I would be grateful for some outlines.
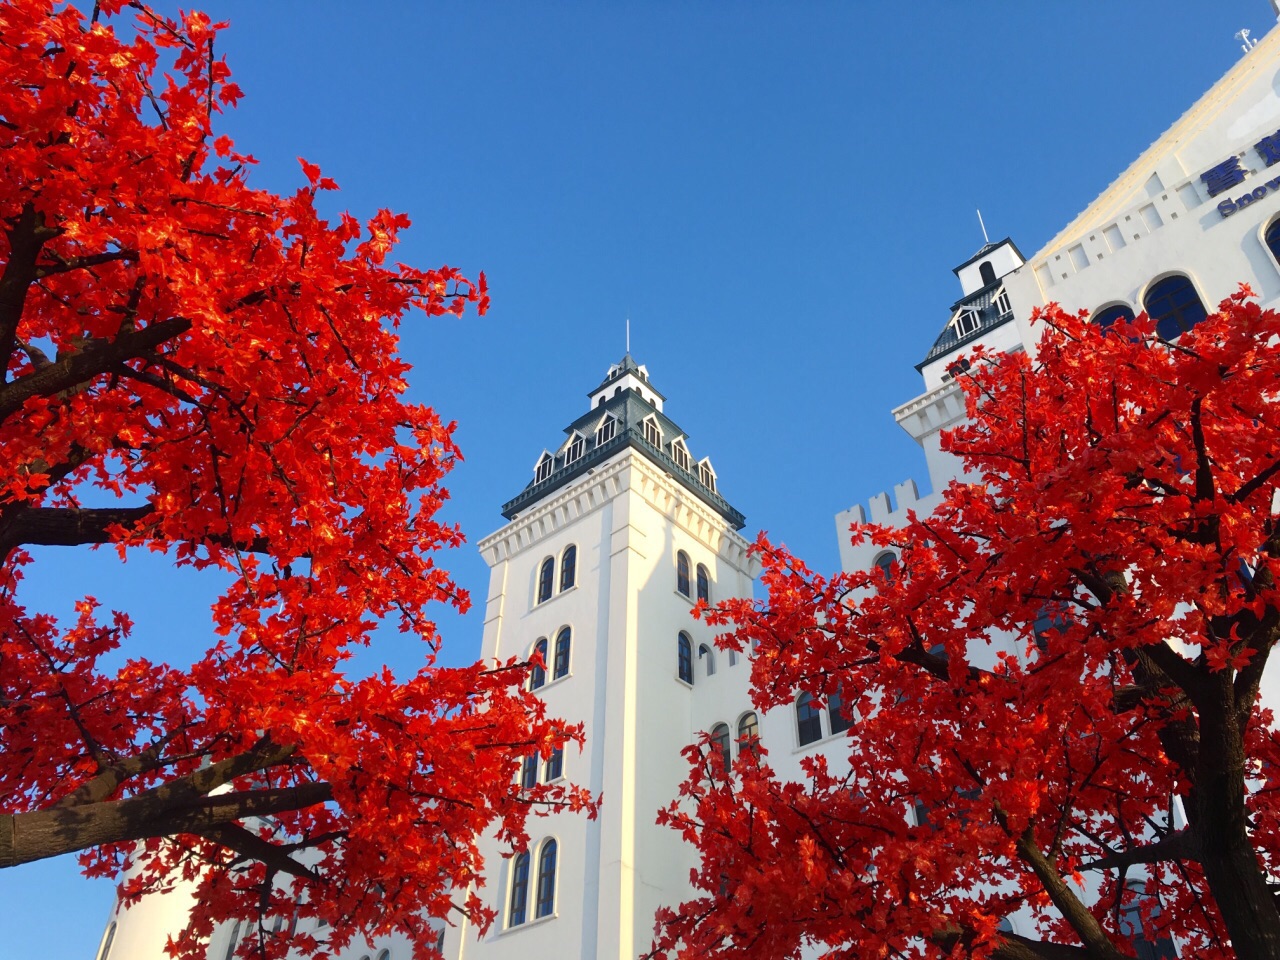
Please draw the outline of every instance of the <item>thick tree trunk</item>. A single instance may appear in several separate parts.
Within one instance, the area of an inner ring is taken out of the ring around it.
[[[1245,803],[1243,731],[1238,728],[1229,695],[1210,709],[1200,710],[1200,767],[1192,800],[1194,807],[1193,828],[1200,838],[1201,861],[1210,889],[1219,908],[1239,960],[1280,960],[1280,916],[1248,833]],[[1221,682],[1229,685],[1230,681],[1224,672]]]

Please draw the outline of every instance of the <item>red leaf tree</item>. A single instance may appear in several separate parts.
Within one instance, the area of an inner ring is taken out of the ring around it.
[[[393,329],[409,311],[460,314],[469,301],[484,312],[487,290],[448,267],[425,271],[387,262],[406,217],[383,210],[363,225],[347,214],[331,225],[316,212],[317,193],[336,186],[304,161],[305,187],[286,197],[249,187],[250,159],[212,131],[216,116],[241,96],[213,45],[221,26],[194,12],[175,23],[138,4],[102,0],[89,18],[55,0],[8,0],[0,8],[0,480],[0,867],[78,851],[89,874],[112,874],[138,858],[124,895],[134,898],[179,876],[197,882],[199,906],[174,948],[178,956],[200,956],[215,921],[294,914],[328,920],[330,950],[360,934],[405,931],[430,955],[427,920],[459,909],[483,924],[490,913],[468,889],[479,877],[478,834],[492,829],[519,845],[529,811],[590,805],[578,790],[514,785],[522,754],[551,751],[582,734],[544,716],[540,701],[522,691],[523,664],[440,668],[429,603],[468,603],[433,557],[462,536],[437,518],[455,451],[451,424],[403,398],[407,369]],[[211,646],[185,667],[125,657],[131,619],[84,596],[71,623],[24,605],[22,580],[36,544],[156,550],[229,584],[212,609]],[[387,671],[359,680],[343,664],[384,619],[423,644],[424,668],[402,683]],[[323,945],[262,926],[241,948],[270,958]],[[106,21],[128,7],[137,19],[118,34]]]
[[[764,561],[768,602],[732,601],[708,613],[710,622],[733,627],[721,644],[753,653],[753,698],[761,708],[788,708],[799,690],[841,702],[850,720],[847,764],[806,757],[802,782],[787,782],[745,749],[728,779],[695,747],[682,798],[661,816],[701,849],[697,898],[660,918],[655,953],[665,957],[790,958],[816,946],[835,958],[995,956],[1004,960],[1099,960],[1135,956],[1138,929],[1149,950],[1165,938],[1181,945],[1183,957],[1280,957],[1280,923],[1273,879],[1280,871],[1280,756],[1271,714],[1259,701],[1263,672],[1280,630],[1278,479],[1280,475],[1280,316],[1247,300],[1247,289],[1174,344],[1161,341],[1147,318],[1105,332],[1052,306],[1041,313],[1039,353],[977,358],[964,382],[969,420],[943,441],[967,468],[931,517],[912,516],[902,530],[859,526],[853,536],[897,551],[895,569],[821,577],[762,536],[755,548]],[[1018,910],[1035,920],[1020,936],[999,928],[1002,919]]]

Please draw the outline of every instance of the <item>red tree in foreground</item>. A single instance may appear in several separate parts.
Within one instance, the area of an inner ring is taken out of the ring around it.
[[[1271,714],[1258,703],[1264,669],[1279,632],[1277,485],[1280,474],[1280,316],[1248,302],[1245,290],[1174,344],[1160,341],[1148,319],[1104,332],[1053,307],[1042,313],[1040,351],[975,362],[965,385],[969,420],[945,441],[969,470],[931,517],[912,517],[905,529],[855,528],[854,535],[899,552],[893,577],[878,571],[823,578],[761,537],[769,602],[729,601],[707,617],[734,630],[720,642],[742,651],[754,643],[753,695],[760,708],[785,708],[802,689],[820,698],[839,694],[851,718],[848,766],[807,758],[803,783],[787,783],[745,750],[728,781],[692,747],[693,773],[663,819],[700,847],[699,898],[659,918],[658,956],[789,959],[808,943],[844,958],[992,956],[1008,960],[1133,957],[1139,927],[1148,946],[1172,938],[1187,957],[1280,958],[1280,921],[1272,878],[1280,874],[1280,756]],[[1018,908],[1030,908],[1038,923],[1018,937],[997,927]],[[921,826],[906,814],[916,804],[928,816]]]
[[[201,905],[174,950],[198,957],[215,920],[254,915],[326,918],[331,949],[362,933],[405,931],[430,955],[425,917],[463,910],[482,923],[490,912],[466,889],[479,875],[476,835],[490,828],[519,843],[530,810],[587,804],[575,789],[515,788],[520,755],[581,737],[544,716],[539,700],[521,691],[521,664],[445,669],[432,665],[438,642],[427,604],[466,601],[432,556],[461,537],[438,519],[443,477],[456,456],[451,431],[432,410],[402,402],[407,370],[391,328],[414,307],[432,316],[487,305],[486,291],[448,267],[425,272],[386,261],[407,218],[383,210],[363,226],[346,213],[332,226],[317,215],[316,193],[336,186],[305,162],[306,187],[285,198],[248,187],[245,157],[211,130],[214,117],[241,96],[213,49],[218,27],[198,13],[174,23],[134,3],[138,22],[119,36],[102,20],[127,4],[102,0],[91,19],[53,0],[11,0],[0,5],[0,495],[0,867],[78,851],[89,874],[113,874],[140,851],[147,864],[124,889],[132,897],[179,877],[198,880]],[[212,610],[211,648],[188,650],[189,668],[112,655],[131,632],[127,613],[101,614],[93,597],[80,599],[74,624],[23,606],[22,579],[33,544],[166,550],[176,564],[219,571],[229,585]],[[384,618],[423,644],[425,667],[403,683],[386,672],[360,680],[344,674],[344,662]],[[282,957],[290,939],[264,923],[241,951]],[[309,936],[296,935],[295,946],[319,949]]]

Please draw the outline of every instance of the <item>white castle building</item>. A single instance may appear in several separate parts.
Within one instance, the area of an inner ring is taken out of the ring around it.
[[[511,859],[495,842],[485,848],[489,877],[482,894],[500,915],[483,940],[466,924],[441,931],[449,960],[626,960],[649,947],[656,908],[685,900],[694,854],[673,831],[655,826],[656,811],[674,798],[687,766],[679,751],[705,731],[714,732],[730,753],[754,725],[778,773],[800,775],[800,759],[818,750],[837,763],[844,748],[841,717],[804,702],[757,717],[749,701],[746,662],[714,649],[712,631],[689,615],[694,601],[752,595],[754,571],[741,530],[745,519],[720,495],[710,459],[695,455],[645,368],[628,356],[612,367],[555,449],[543,450],[526,489],[502,509],[508,523],[479,544],[491,569],[481,655],[502,658],[542,649],[548,668],[532,680],[553,713],[585,725],[587,749],[525,766],[526,780],[568,778],[605,797],[600,819],[558,815],[532,822],[529,852]],[[929,513],[959,465],[940,450],[940,433],[963,418],[964,405],[952,368],[977,343],[995,351],[1034,350],[1035,334],[1027,322],[1034,307],[1053,301],[1102,323],[1145,310],[1170,334],[1194,324],[1245,281],[1269,307],[1280,298],[1280,31],[1272,31],[1054,238],[1028,260],[1010,239],[987,244],[955,269],[962,295],[918,367],[925,392],[892,411],[896,420],[923,448],[932,492],[922,497],[911,480],[835,516],[844,569],[864,569],[884,558],[873,547],[849,545],[847,529],[855,519],[900,524],[908,509]],[[160,960],[165,935],[181,926],[190,903],[179,891],[112,914],[96,960]],[[391,938],[344,952],[342,960],[408,960],[408,943]],[[209,960],[227,960],[240,930],[227,924],[210,939]],[[1263,693],[1279,703],[1273,675]]]

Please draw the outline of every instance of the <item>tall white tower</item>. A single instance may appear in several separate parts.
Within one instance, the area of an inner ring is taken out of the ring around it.
[[[589,395],[590,408],[566,428],[563,442],[538,456],[531,483],[502,510],[509,523],[479,544],[491,570],[483,639],[484,658],[527,657],[536,647],[545,650],[546,671],[531,678],[550,713],[586,726],[586,750],[526,765],[523,777],[546,780],[564,776],[604,797],[599,820],[562,814],[531,822],[529,853],[511,859],[495,841],[487,844],[488,880],[480,895],[498,911],[498,921],[481,941],[467,925],[448,931],[444,955],[462,960],[513,958],[636,958],[649,947],[656,909],[685,899],[695,854],[672,830],[655,826],[656,812],[674,799],[688,766],[680,751],[702,731],[721,731],[725,748],[736,755],[739,728],[755,730],[747,695],[747,661],[712,650],[713,631],[690,615],[697,597],[750,596],[753,578],[745,540],[738,533],[744,519],[717,491],[715,473],[706,457],[695,461],[683,431],[663,411],[664,398],[628,353]]]

